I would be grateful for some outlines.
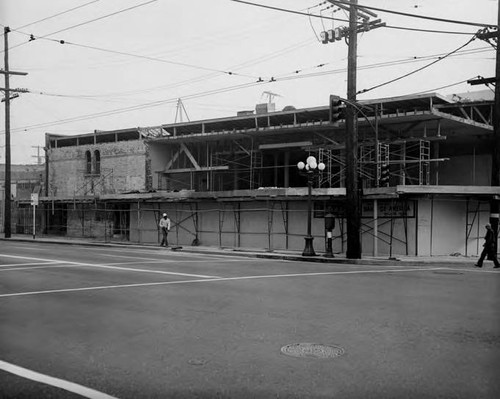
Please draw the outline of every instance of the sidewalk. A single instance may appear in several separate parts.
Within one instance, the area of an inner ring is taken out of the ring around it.
[[[435,266],[472,267],[478,258],[477,256],[467,257],[461,255],[437,256],[412,256],[398,255],[391,258],[387,256],[363,256],[362,259],[347,259],[345,254],[334,254],[333,258],[324,257],[324,253],[317,252],[317,255],[312,257],[303,257],[301,251],[284,250],[266,251],[266,250],[235,248],[225,248],[202,246],[183,246],[164,248],[156,244],[141,244],[125,242],[104,242],[91,239],[50,236],[38,236],[34,239],[29,235],[14,234],[9,238],[0,237],[0,241],[7,241],[40,242],[74,245],[84,245],[118,247],[146,248],[159,251],[172,250],[193,253],[201,253],[219,255],[286,260],[293,261],[302,261],[326,263],[343,264],[375,265],[382,266]],[[487,262],[485,267],[488,268]]]

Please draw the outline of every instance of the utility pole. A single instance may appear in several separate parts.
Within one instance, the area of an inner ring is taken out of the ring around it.
[[[357,74],[357,33],[366,32],[386,25],[380,19],[370,20],[371,17],[377,18],[376,14],[358,5],[358,0],[351,0],[348,6],[346,1],[328,0],[332,5],[349,12],[349,27],[339,27],[321,32],[322,44],[332,43],[345,38],[348,43],[348,72],[347,95],[345,118],[346,130],[345,134],[346,154],[346,201],[345,206],[347,230],[347,246],[346,257],[352,259],[360,259],[362,254],[361,237],[361,201],[362,197],[358,171],[358,114],[356,106],[356,100],[357,90],[356,86]],[[330,108],[332,99],[332,94],[330,100]],[[361,23],[358,18],[362,19]]]
[[[27,73],[10,71],[9,68],[8,33],[10,32],[10,27],[4,27],[4,70],[0,72],[0,74],[4,74],[5,80],[5,87],[3,90],[5,93],[5,182],[4,225],[4,238],[11,238],[11,162],[10,139],[10,102],[11,98],[10,81],[10,75],[27,75]]]
[[[348,45],[348,71],[347,94],[348,102],[346,108],[346,174],[346,209],[347,231],[347,246],[346,257],[350,259],[357,259],[361,258],[361,223],[360,198],[358,176],[358,128],[357,111],[354,106],[356,102],[357,58],[357,33],[358,25],[357,0],[351,0],[349,24]]]
[[[496,49],[496,61],[495,84],[495,103],[493,113],[493,139],[492,162],[491,186],[500,187],[500,51],[498,45],[500,44],[499,35],[499,31],[497,28],[496,35],[497,40]],[[498,236],[499,218],[499,199],[498,198],[491,200],[490,209],[490,222],[496,238]],[[500,3],[498,6],[498,24],[500,24]],[[495,248],[499,248],[496,245]]]

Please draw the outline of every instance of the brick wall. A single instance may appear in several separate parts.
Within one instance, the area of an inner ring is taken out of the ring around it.
[[[49,196],[64,197],[80,196],[84,195],[115,194],[133,191],[145,191],[147,187],[146,149],[143,140],[133,140],[99,144],[55,148],[48,150],[49,166]],[[86,152],[90,151],[93,157],[96,150],[100,151],[100,173],[87,174],[87,161]]]

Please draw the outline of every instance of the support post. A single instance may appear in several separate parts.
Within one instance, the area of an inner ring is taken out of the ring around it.
[[[346,206],[347,232],[347,246],[346,257],[350,259],[357,259],[361,258],[361,240],[360,195],[358,189],[358,133],[357,114],[353,105],[356,101],[357,56],[357,0],[351,0],[349,26],[348,70],[347,96],[348,102],[346,109]]]
[[[313,238],[311,229],[312,219],[312,193],[313,175],[309,174],[307,177],[308,190],[307,209],[307,234],[305,238],[305,246],[304,250],[302,254],[304,256],[316,256],[313,246],[313,242],[314,236]]]

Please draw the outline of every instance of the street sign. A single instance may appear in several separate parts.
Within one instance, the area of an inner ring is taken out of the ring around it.
[[[34,206],[38,206],[39,202],[39,194],[37,193],[32,193],[31,196],[31,205]]]

